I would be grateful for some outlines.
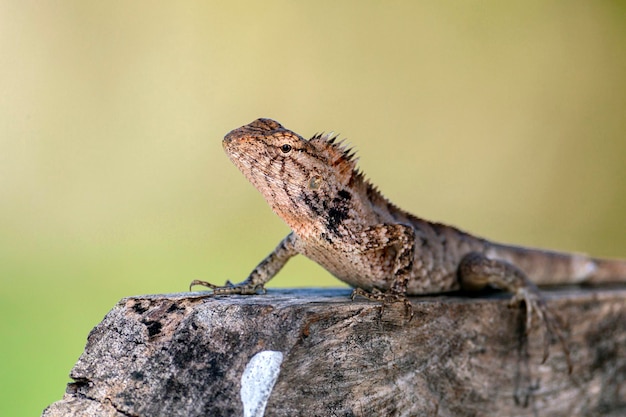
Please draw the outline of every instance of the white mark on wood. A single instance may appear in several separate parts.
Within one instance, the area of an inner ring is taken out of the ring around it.
[[[282,352],[276,351],[261,351],[253,356],[246,366],[242,375],[241,382],[241,389],[240,393],[243,405],[244,417],[262,417],[269,397],[280,372],[280,366],[283,360],[283,356]]]

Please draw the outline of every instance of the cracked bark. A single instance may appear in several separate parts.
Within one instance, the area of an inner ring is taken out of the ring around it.
[[[542,365],[543,329],[534,329],[527,338],[523,332],[524,309],[510,309],[507,296],[494,295],[470,298],[451,296],[412,298],[415,317],[407,324],[402,305],[386,308],[381,318],[379,305],[366,301],[348,301],[349,290],[271,290],[267,295],[249,297],[193,298],[194,293],[131,297],[121,300],[89,335],[86,349],[72,370],[65,397],[47,408],[42,416],[173,416],[244,415],[241,395],[242,373],[253,356],[261,351],[281,352],[284,358],[265,411],[265,416],[394,415],[482,416],[486,415],[551,416],[618,416],[626,412],[626,288],[564,289],[547,293],[550,305],[568,321],[566,329],[575,369],[570,376],[559,344],[554,343],[548,361]]]

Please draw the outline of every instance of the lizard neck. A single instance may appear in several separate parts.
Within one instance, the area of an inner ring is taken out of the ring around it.
[[[329,181],[320,175],[313,173],[306,180],[303,187],[289,184],[274,191],[271,195],[265,197],[275,213],[285,221],[294,232],[302,238],[328,238],[348,233],[347,228],[356,223],[361,223],[369,216],[361,203],[360,195],[354,187]]]

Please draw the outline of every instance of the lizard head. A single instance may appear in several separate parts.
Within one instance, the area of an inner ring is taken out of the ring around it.
[[[356,169],[356,157],[337,138],[330,135],[316,135],[307,140],[271,119],[258,119],[227,134],[223,141],[223,146],[230,159],[261,193],[275,212],[298,233],[303,224],[309,224],[316,219],[326,220],[330,218],[337,220],[347,216],[354,182],[362,180],[362,176]]]

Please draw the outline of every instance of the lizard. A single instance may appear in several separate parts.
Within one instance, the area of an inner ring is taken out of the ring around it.
[[[318,263],[338,279],[354,287],[351,298],[359,296],[388,303],[402,301],[413,316],[412,307],[406,296],[446,293],[459,290],[476,291],[488,286],[512,293],[511,305],[526,304],[526,333],[531,330],[534,315],[545,324],[548,335],[557,335],[563,348],[571,373],[572,365],[558,318],[548,307],[537,285],[588,283],[626,282],[626,260],[593,258],[586,255],[536,249],[493,242],[444,224],[426,221],[403,210],[385,198],[358,168],[354,151],[334,134],[316,134],[308,140],[273,120],[261,118],[228,133],[221,144],[231,160],[263,196],[275,213],[287,223],[292,230],[243,282],[235,284],[228,281],[222,286],[195,279],[190,286],[201,285],[210,288],[208,295],[249,294],[264,293],[266,283],[276,275],[291,257],[301,254]],[[546,336],[543,361],[547,360],[549,340]]]

